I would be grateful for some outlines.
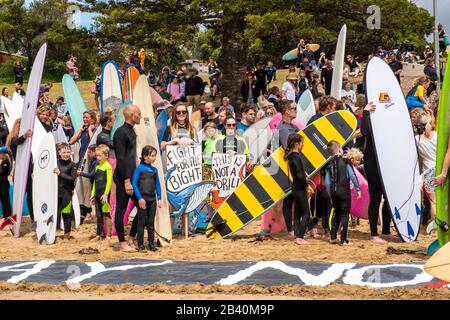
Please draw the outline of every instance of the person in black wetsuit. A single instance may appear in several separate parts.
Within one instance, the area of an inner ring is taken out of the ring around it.
[[[141,122],[141,112],[138,106],[132,104],[125,107],[123,112],[125,120],[124,124],[116,130],[113,139],[116,155],[116,169],[113,176],[116,187],[116,199],[115,222],[115,227],[119,240],[121,250],[127,252],[133,252],[137,250],[129,245],[125,240],[125,235],[123,219],[129,201],[133,196],[133,189],[131,181],[134,170],[136,166],[136,134],[133,127]]]
[[[57,227],[60,227],[61,216],[64,222],[64,239],[70,240],[71,225],[72,217],[71,211],[72,207],[72,197],[75,186],[75,182],[77,175],[76,164],[71,161],[71,151],[70,146],[66,143],[61,143],[57,145],[58,158],[57,163],[58,167],[54,169],[54,173],[58,175],[58,212]]]
[[[98,162],[96,158],[96,150],[97,144],[93,144],[88,147],[87,154],[89,159],[85,162],[82,162],[77,171],[77,176],[81,176],[83,178],[88,178],[92,185],[94,181],[96,169]],[[92,209],[90,206],[89,208],[83,205],[80,205],[81,217],[81,224],[86,220],[87,221],[91,220],[92,216]],[[81,172],[88,161],[89,165],[88,172]]]
[[[326,186],[327,192],[331,199],[335,210],[335,214],[333,218],[330,236],[330,243],[335,244],[337,243],[337,233],[339,228],[342,227],[340,245],[348,245],[352,244],[348,240],[348,228],[351,203],[351,193],[350,182],[351,180],[357,192],[357,199],[361,198],[361,193],[358,181],[351,162],[349,159],[343,158],[343,151],[341,145],[336,141],[333,140],[328,143],[327,148],[328,153],[333,157],[326,169]]]
[[[391,215],[386,201],[384,202],[382,210],[382,219],[383,223],[382,228],[382,236],[380,237],[377,230],[378,216],[381,199],[383,192],[381,180],[378,170],[376,154],[371,135],[372,135],[372,129],[370,119],[370,113],[374,111],[376,107],[373,103],[369,103],[364,109],[361,124],[361,133],[366,139],[366,146],[364,152],[364,166],[367,178],[369,190],[370,200],[368,212],[371,234],[371,240],[378,243],[386,243],[386,239],[390,234]]]
[[[306,174],[303,165],[300,155],[301,150],[303,146],[303,137],[298,134],[294,133],[289,135],[287,145],[285,156],[285,160],[288,160],[289,164],[289,173],[292,174],[293,179],[292,186],[292,195],[294,199],[294,227],[295,243],[299,245],[307,244],[307,242],[304,238],[309,220],[310,214],[307,193],[308,186]]]
[[[97,146],[99,146],[103,144],[109,147],[110,153],[114,148],[113,142],[110,136],[111,135],[111,131],[113,127],[115,119],[113,112],[108,111],[103,113],[102,113],[100,117],[100,125],[102,126],[102,130],[98,135],[96,141]]]
[[[11,171],[11,162],[9,158],[8,151],[7,147],[0,147],[0,200],[2,205],[3,211],[3,218],[11,217],[11,205],[9,196],[9,192],[10,184],[8,178]]]
[[[27,139],[31,137],[33,133],[33,129],[28,129],[23,135],[19,136],[19,132],[21,123],[21,118],[18,118],[14,123],[10,133],[7,138],[6,146],[11,152],[14,160],[16,159],[17,149],[19,145],[24,143]],[[29,167],[27,180],[26,191],[27,195],[26,199],[31,221],[34,222],[33,206],[32,205],[33,202],[32,197],[32,178],[33,168],[32,157],[30,157],[29,163]]]

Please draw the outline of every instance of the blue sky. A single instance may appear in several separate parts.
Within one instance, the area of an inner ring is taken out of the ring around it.
[[[437,0],[438,6],[438,13],[439,21],[443,24],[445,29],[446,29],[447,33],[450,33],[450,0]],[[81,15],[80,22],[81,26],[85,27],[90,28],[94,21],[93,19],[99,14],[82,12]],[[421,7],[424,7],[432,13],[433,0],[416,0],[416,4]],[[31,2],[34,0],[26,0],[26,4]],[[413,22],[412,25],[413,28]]]

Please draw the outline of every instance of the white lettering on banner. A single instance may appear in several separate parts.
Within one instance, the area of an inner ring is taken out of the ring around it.
[[[177,146],[167,146],[166,156],[167,158],[167,170],[169,170],[176,166],[176,168],[168,178],[166,182],[167,188],[170,192],[178,192],[190,186],[202,182],[202,150],[201,145],[194,145],[185,147]]]
[[[233,275],[231,275],[217,282],[217,284],[224,285],[231,285],[239,283],[249,277],[254,273],[269,268],[276,269],[288,274],[298,276],[301,281],[307,285],[324,287],[331,284],[343,275],[344,271],[350,269],[356,265],[355,263],[337,263],[332,265],[326,270],[318,276],[313,275],[301,268],[297,268],[291,267],[280,261],[265,261],[263,262],[259,262],[248,268],[240,271]]]
[[[347,271],[346,275],[343,279],[344,283],[349,285],[368,286],[375,288],[387,288],[408,286],[417,285],[423,283],[427,283],[435,279],[430,275],[425,272],[422,265],[418,264],[391,264],[387,265],[367,266]],[[374,272],[371,270],[375,270],[379,276],[381,269],[396,268],[412,268],[420,270],[420,273],[416,275],[413,279],[408,280],[385,283],[381,283],[381,279],[375,279],[371,277],[366,281],[363,280],[363,277],[366,272]]]
[[[219,192],[218,197],[224,198],[232,194],[242,181],[241,173],[246,163],[246,155],[235,155],[219,153],[214,153],[212,160],[212,167],[214,174],[214,178],[216,182]]]
[[[78,283],[102,273],[113,271],[126,271],[131,269],[140,268],[152,267],[156,266],[160,266],[175,263],[172,261],[168,260],[163,262],[143,264],[131,265],[115,266],[117,267],[106,268],[102,263],[98,262],[89,263],[89,262],[85,263],[92,269],[89,273],[72,278],[69,278],[66,282],[66,284],[70,285]]]
[[[0,268],[0,272],[23,272],[20,274],[12,277],[6,282],[15,284],[28,278],[33,275],[37,274],[43,270],[47,268],[55,262],[54,260],[41,260],[43,261],[38,261],[26,262],[17,264],[10,266]],[[34,266],[31,268],[22,268],[27,266]]]

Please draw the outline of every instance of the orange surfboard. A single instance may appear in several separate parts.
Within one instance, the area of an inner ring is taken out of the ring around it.
[[[132,66],[127,69],[124,80],[122,85],[123,87],[122,89],[124,102],[131,101],[133,100],[133,92],[137,81],[140,76],[140,75],[139,71],[134,67]]]

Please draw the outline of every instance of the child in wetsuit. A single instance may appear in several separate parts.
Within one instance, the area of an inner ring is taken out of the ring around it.
[[[11,206],[9,194],[10,184],[8,178],[11,171],[11,162],[6,147],[0,147],[0,199],[3,210],[3,218],[7,218],[11,216]]]
[[[96,240],[100,240],[103,228],[104,219],[106,221],[107,229],[107,239],[111,237],[112,223],[110,213],[109,195],[110,193],[113,179],[112,166],[108,161],[109,149],[106,145],[102,144],[98,146],[97,145],[95,153],[98,164],[95,169],[94,181],[91,194],[91,202],[93,206],[94,204],[97,218]]]
[[[83,178],[88,178],[92,185],[94,182],[96,168],[98,164],[96,157],[96,150],[97,144],[93,144],[88,147],[87,154],[87,159],[83,159],[80,167],[77,171],[77,175]],[[91,220],[92,216],[92,208],[89,208],[84,205],[80,205],[81,217],[82,222]],[[88,167],[88,172],[83,172],[86,165],[90,166]]]
[[[364,154],[357,148],[352,148],[348,150],[347,151],[343,157],[346,159],[350,160],[353,166],[357,170],[365,177],[365,173],[363,163]],[[354,228],[358,225],[360,225],[360,221],[359,217],[351,216],[351,227]]]
[[[333,158],[328,166],[326,170],[325,182],[327,191],[331,198],[335,213],[332,221],[330,243],[335,244],[337,243],[337,233],[340,226],[342,223],[341,238],[340,245],[350,245],[350,244],[347,238],[349,217],[351,202],[350,179],[357,191],[357,198],[359,199],[361,195],[359,184],[355,174],[353,170],[353,166],[350,160],[343,158],[343,151],[341,146],[337,141],[331,140],[327,146],[327,150]]]
[[[75,181],[77,176],[75,163],[71,161],[71,150],[69,144],[65,143],[61,143],[57,145],[58,158],[57,163],[58,167],[53,170],[58,176],[58,213],[57,226],[59,226],[62,217],[64,224],[64,238],[69,240],[70,238],[72,215],[72,198],[75,185]]]
[[[294,229],[295,243],[301,245],[308,243],[304,238],[310,215],[310,210],[308,202],[308,187],[307,178],[300,155],[301,150],[303,147],[303,136],[293,133],[288,136],[288,140],[285,155],[285,160],[288,160],[289,166],[289,174],[292,175],[293,180],[292,185],[292,193],[294,200]]]
[[[132,183],[135,194],[138,201],[138,211],[137,216],[138,220],[137,237],[138,247],[139,251],[145,251],[144,242],[144,226],[147,230],[148,234],[148,246],[150,251],[158,251],[154,243],[154,224],[156,212],[156,204],[161,209],[161,189],[158,177],[158,170],[151,165],[156,161],[157,151],[154,147],[147,145],[142,150],[140,165],[135,170],[132,179]]]

